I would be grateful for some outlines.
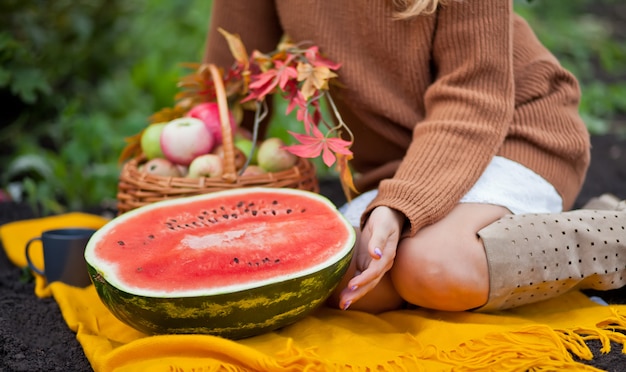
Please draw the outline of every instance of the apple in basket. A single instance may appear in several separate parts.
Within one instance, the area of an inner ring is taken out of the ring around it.
[[[259,166],[268,172],[277,172],[291,168],[297,163],[297,156],[285,150],[285,143],[280,138],[274,137],[266,139],[260,144],[257,155],[257,161]]]
[[[247,158],[245,154],[241,150],[235,146],[233,149],[234,153],[234,164],[236,170],[240,170],[246,164]],[[213,149],[212,153],[218,155],[221,160],[224,161],[224,145],[219,145]]]
[[[160,158],[165,157],[161,149],[160,138],[161,133],[167,122],[162,122],[160,123],[155,123],[150,125],[142,132],[140,142],[141,150],[148,160],[156,158]]]
[[[175,164],[188,165],[197,157],[204,154],[210,153],[214,145],[214,138],[203,122],[199,119],[190,117],[183,117],[171,121],[166,124],[162,130],[160,138],[161,149],[166,158]]]
[[[195,106],[188,112],[186,116],[196,118],[202,120],[213,136],[214,140],[216,146],[222,143],[222,132],[218,106],[216,102],[205,102],[207,103],[202,103]],[[234,133],[236,131],[237,125],[232,112],[229,112],[229,116],[231,129]]]
[[[223,163],[222,159],[219,155],[215,154],[205,154],[199,156],[194,159],[189,166],[188,173],[186,177],[190,178],[209,177],[220,177],[223,173]]]
[[[168,160],[164,158],[155,158],[148,161],[142,165],[141,169],[143,172],[157,176],[170,177],[177,177],[181,176],[180,172],[177,166]]]

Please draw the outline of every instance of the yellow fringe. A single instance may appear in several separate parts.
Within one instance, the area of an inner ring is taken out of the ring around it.
[[[494,334],[460,345],[455,351],[438,353],[437,358],[443,362],[451,362],[454,366],[451,371],[558,371],[562,370],[591,371],[602,371],[592,366],[586,365],[574,359],[574,355],[581,360],[592,360],[594,356],[586,341],[597,340],[601,342],[601,353],[607,353],[611,351],[611,341],[622,345],[622,353],[626,353],[626,318],[613,309],[614,316],[596,324],[596,328],[582,327],[563,329],[553,329],[545,325],[530,326],[518,331]]]

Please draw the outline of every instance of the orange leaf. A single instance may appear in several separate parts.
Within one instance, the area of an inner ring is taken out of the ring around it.
[[[225,38],[228,44],[231,53],[237,62],[243,65],[246,71],[248,68],[249,58],[245,47],[239,35],[232,34],[219,27],[218,30]]]
[[[340,181],[344,194],[346,197],[347,201],[351,201],[353,194],[357,194],[359,193],[355,186],[353,182],[353,177],[350,169],[348,163],[353,157],[353,155],[348,155],[337,153],[337,163],[336,168],[339,174]]]
[[[127,144],[122,151],[118,160],[120,164],[127,160],[137,156],[141,154],[141,146],[140,141],[143,133],[143,129],[142,131],[130,137],[124,138]]]
[[[312,65],[299,62],[297,66],[297,73],[298,71],[297,80],[299,81],[303,81],[304,83],[301,88],[301,92],[306,100],[315,95],[315,91],[323,89],[328,89],[328,79],[338,76],[326,66],[319,66],[313,67]]]

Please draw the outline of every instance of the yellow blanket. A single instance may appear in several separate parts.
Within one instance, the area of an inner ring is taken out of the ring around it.
[[[67,325],[74,331],[95,371],[235,371],[246,370],[279,371],[377,370],[430,371],[597,370],[573,360],[572,354],[589,361],[593,356],[584,340],[600,340],[603,346],[602,352],[610,352],[610,340],[626,346],[626,306],[599,306],[579,292],[572,292],[557,299],[496,314],[483,314],[467,312],[442,312],[419,309],[388,312],[377,316],[354,311],[342,311],[326,308],[284,329],[248,339],[233,341],[206,335],[175,335],[147,336],[127,326],[118,320],[104,307],[92,286],[82,289],[59,283],[47,285],[42,278],[36,277],[36,294],[41,297],[52,295],[59,305]],[[26,262],[23,255],[24,245],[28,238],[52,227],[73,226],[99,227],[107,221],[99,217],[75,213],[60,216],[12,223],[0,227],[0,237],[11,262],[22,267]]]

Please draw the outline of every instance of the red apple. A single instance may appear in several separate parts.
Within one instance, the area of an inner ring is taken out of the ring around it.
[[[167,159],[176,164],[185,165],[189,165],[193,159],[204,154],[210,153],[214,144],[213,136],[200,119],[188,117],[183,117],[168,122],[161,131],[160,142],[163,153]]]
[[[196,157],[189,166],[187,177],[191,178],[208,177],[220,177],[223,173],[223,164],[222,160],[218,155],[214,154],[207,154]]]
[[[207,103],[202,103],[195,106],[188,112],[186,116],[196,118],[202,120],[213,136],[216,145],[222,144],[222,132],[218,106],[216,102],[205,102]],[[233,114],[229,111],[230,126],[233,133],[235,133],[237,129],[237,125]]]

